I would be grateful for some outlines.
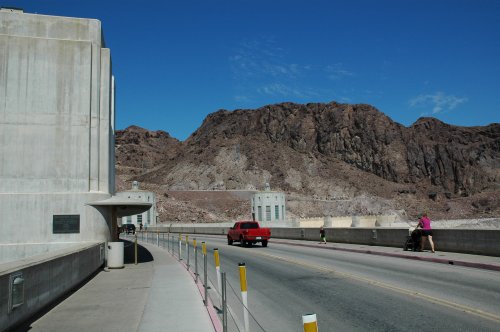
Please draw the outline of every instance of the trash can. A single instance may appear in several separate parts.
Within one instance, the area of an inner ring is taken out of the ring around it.
[[[124,266],[124,242],[108,242],[108,268],[114,268],[112,269],[123,268]]]

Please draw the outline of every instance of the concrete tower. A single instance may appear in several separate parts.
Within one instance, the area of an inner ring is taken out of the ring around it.
[[[271,191],[270,187],[268,183],[265,184],[265,190],[257,193],[252,196],[251,203],[252,215],[255,220],[266,222],[284,222],[286,219],[286,197],[284,193],[280,192]]]
[[[125,201],[109,200],[115,191],[114,177],[114,79],[112,75],[110,51],[105,45],[100,20],[27,14],[20,10],[0,9],[0,220],[0,259],[11,259],[22,258],[25,254],[41,252],[76,242],[91,241],[106,241],[113,237],[113,229],[120,214],[133,212]]]

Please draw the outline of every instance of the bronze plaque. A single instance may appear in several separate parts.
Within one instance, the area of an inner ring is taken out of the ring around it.
[[[53,234],[63,234],[76,233],[80,233],[80,215],[53,215]]]

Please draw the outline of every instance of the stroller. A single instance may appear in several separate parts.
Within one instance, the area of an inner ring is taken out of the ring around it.
[[[412,234],[407,236],[406,241],[404,245],[404,250],[406,251],[410,250],[414,251],[418,251],[420,249],[420,245],[422,236],[421,229],[415,229],[410,233]]]

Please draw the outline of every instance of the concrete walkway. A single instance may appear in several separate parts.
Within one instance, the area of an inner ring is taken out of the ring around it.
[[[216,331],[208,310],[204,305],[202,297],[198,288],[189,272],[165,250],[150,244],[141,243],[139,265],[134,265],[129,257],[131,242],[125,242],[126,248],[125,269],[111,269],[107,272],[103,270],[82,287],[31,325],[27,330],[32,331],[86,331],[118,331],[123,332],[150,331]]]

